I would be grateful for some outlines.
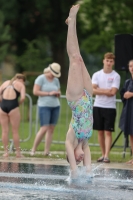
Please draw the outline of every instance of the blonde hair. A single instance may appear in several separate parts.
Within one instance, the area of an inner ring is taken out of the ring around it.
[[[114,60],[115,59],[115,55],[111,52],[106,52],[108,53],[104,54],[104,59],[113,59]]]
[[[17,73],[10,81],[10,84],[14,83],[12,82],[18,79],[22,79],[25,83],[26,78],[24,74]]]
[[[45,68],[43,72],[45,73],[43,74],[50,72],[50,68],[48,67],[46,68]]]

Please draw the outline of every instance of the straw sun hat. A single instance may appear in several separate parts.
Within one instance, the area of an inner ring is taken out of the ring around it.
[[[53,63],[51,64],[46,68],[44,69],[44,73],[46,73],[50,71],[54,77],[58,77],[57,78],[61,76],[61,71],[60,73],[61,66],[57,63]]]

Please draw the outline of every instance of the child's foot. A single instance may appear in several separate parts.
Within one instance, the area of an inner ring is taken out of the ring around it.
[[[75,5],[73,5],[70,10],[69,15],[70,16],[66,19],[65,23],[68,25],[72,18],[76,18],[75,17],[79,9],[79,4]]]
[[[69,15],[70,18],[72,18],[76,16],[79,9],[79,5],[80,6],[78,3],[77,5],[73,5],[70,10]]]

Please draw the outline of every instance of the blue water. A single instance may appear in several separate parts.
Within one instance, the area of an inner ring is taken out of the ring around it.
[[[94,170],[92,178],[86,178],[81,176],[80,178],[73,182],[69,183],[66,181],[69,175],[69,167],[64,166],[42,165],[27,164],[17,163],[8,163],[4,162],[0,164],[0,200],[45,200],[116,200],[133,200],[133,170],[126,170],[106,169],[102,168],[102,166]],[[96,165],[92,165],[93,169],[95,169]],[[82,168],[80,168],[80,172],[82,172]]]

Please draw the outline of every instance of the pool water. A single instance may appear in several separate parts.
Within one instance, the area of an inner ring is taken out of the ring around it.
[[[75,181],[70,183],[71,182],[66,181],[69,176],[69,166],[45,165],[40,165],[17,163],[10,163],[2,162],[0,165],[0,199],[3,200],[36,200],[115,200],[113,199],[120,200],[133,200],[133,170],[108,169],[102,168],[102,166],[96,169],[95,164],[91,167],[96,170],[93,171],[93,176],[86,179],[86,178],[82,176]],[[80,172],[82,172],[82,168],[80,168]]]

